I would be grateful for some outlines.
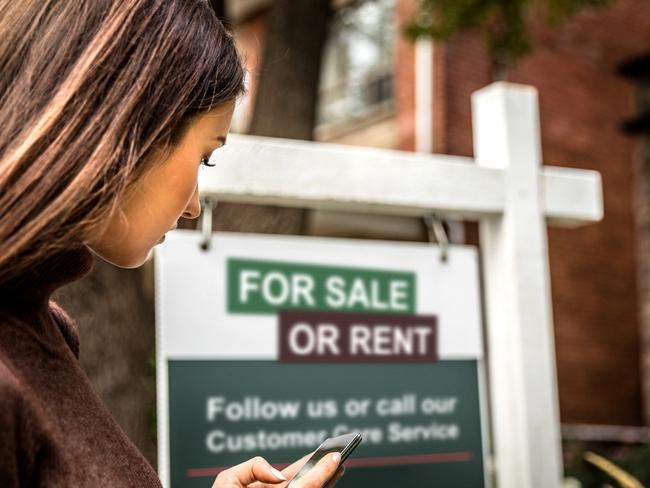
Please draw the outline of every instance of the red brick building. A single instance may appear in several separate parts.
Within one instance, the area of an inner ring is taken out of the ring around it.
[[[644,424],[641,364],[638,276],[637,231],[635,224],[635,164],[637,140],[626,137],[620,129],[621,119],[633,109],[633,86],[618,75],[618,66],[627,59],[647,49],[650,43],[650,6],[647,2],[620,0],[608,8],[588,11],[555,29],[533,27],[534,52],[506,74],[509,81],[534,85],[539,91],[543,156],[545,163],[599,170],[603,179],[605,218],[601,223],[573,230],[549,228],[549,244],[561,414],[562,421],[569,423]],[[480,38],[469,35],[453,40],[443,50],[441,92],[435,98],[444,107],[437,150],[453,154],[472,155],[469,101],[470,93],[489,82],[489,67]]]
[[[534,51],[506,73],[506,80],[535,86],[539,92],[543,157],[546,164],[599,170],[603,178],[605,217],[601,223],[576,229],[548,228],[561,416],[563,424],[646,425],[650,417],[643,384],[650,370],[641,360],[648,353],[642,345],[650,298],[650,286],[645,286],[646,236],[649,232],[644,179],[641,174],[642,140],[624,135],[620,122],[634,111],[635,86],[619,74],[619,65],[650,48],[650,3],[642,0],[619,0],[604,8],[586,10],[554,29],[535,22],[531,27]],[[321,107],[322,117],[315,136],[322,140],[412,150],[416,148],[421,112],[430,120],[429,148],[435,152],[472,157],[470,94],[491,82],[491,67],[481,35],[473,33],[460,34],[444,45],[436,45],[424,65],[414,45],[401,36],[399,26],[413,14],[414,0],[374,0],[390,11],[391,24],[368,34],[381,40],[377,48],[367,47],[356,53],[349,45],[330,43],[323,70],[323,98],[331,105]],[[382,237],[423,240],[422,224],[415,220],[373,217],[364,218],[313,212],[307,233],[364,237]],[[268,1],[236,1],[230,7],[240,43],[246,53],[251,73],[252,98],[263,38]],[[346,71],[341,59],[370,59],[367,69],[350,82],[336,78]],[[452,226],[452,239],[478,242],[473,224]],[[417,79],[423,69],[431,71],[424,76],[431,92],[423,98]],[[349,10],[363,8],[364,2],[338,2]],[[236,128],[246,130],[246,102]],[[371,93],[361,107],[354,93]],[[376,13],[360,12],[359,23]],[[346,28],[354,21],[354,14],[347,13]]]

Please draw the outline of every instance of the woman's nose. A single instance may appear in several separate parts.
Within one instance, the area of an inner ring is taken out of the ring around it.
[[[183,213],[183,217],[187,219],[194,219],[198,218],[201,212],[200,200],[199,196],[198,185],[195,189],[194,193]]]

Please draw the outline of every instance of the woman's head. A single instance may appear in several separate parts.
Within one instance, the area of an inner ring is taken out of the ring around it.
[[[148,165],[149,169],[131,184],[125,195],[118,201],[119,209],[106,219],[101,229],[94,230],[83,237],[85,242],[97,255],[121,267],[139,266],[146,258],[153,246],[160,242],[166,232],[175,227],[179,217],[196,218],[201,213],[197,184],[197,172],[200,165],[206,163],[211,153],[225,143],[235,103],[229,100],[190,122],[179,141],[170,149],[151,156],[155,160]]]
[[[205,0],[77,0],[68,3],[55,0],[0,0],[0,283],[44,257],[80,239],[108,259],[120,265],[136,265],[142,250],[131,249],[126,257],[115,254],[115,236],[107,228],[124,233],[124,249],[128,249],[137,233],[134,221],[121,226],[115,222],[131,219],[133,206],[150,203],[148,211],[157,216],[161,204],[154,183],[173,200],[190,192],[178,179],[172,163],[200,156],[194,163],[195,178],[201,159],[220,144],[201,139],[210,131],[227,132],[234,99],[243,92],[243,68],[233,42]],[[190,218],[198,214],[195,184],[184,206],[178,201],[164,210],[169,213],[176,208]],[[102,235],[113,236],[113,250],[106,250]]]

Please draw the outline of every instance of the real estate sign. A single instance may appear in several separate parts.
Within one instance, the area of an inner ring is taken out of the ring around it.
[[[214,234],[210,251],[200,250],[200,233],[176,230],[156,253],[159,462],[163,483],[174,488],[207,486],[221,470],[259,454],[281,468],[314,449],[327,437],[353,431],[362,432],[364,441],[346,464],[348,469],[339,486],[414,486],[477,487],[487,485],[484,471],[485,421],[483,414],[483,365],[476,249],[465,246],[452,246],[447,262],[440,262],[436,246],[424,244],[221,233]]]

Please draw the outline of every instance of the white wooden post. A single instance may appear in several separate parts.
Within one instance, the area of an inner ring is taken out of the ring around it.
[[[502,169],[504,177],[504,206],[501,214],[482,218],[479,223],[486,298],[489,371],[498,488],[554,488],[560,486],[562,477],[561,446],[556,381],[555,356],[546,231],[540,174],[541,156],[537,92],[534,88],[497,83],[475,93],[472,97],[476,164],[481,167]]]

